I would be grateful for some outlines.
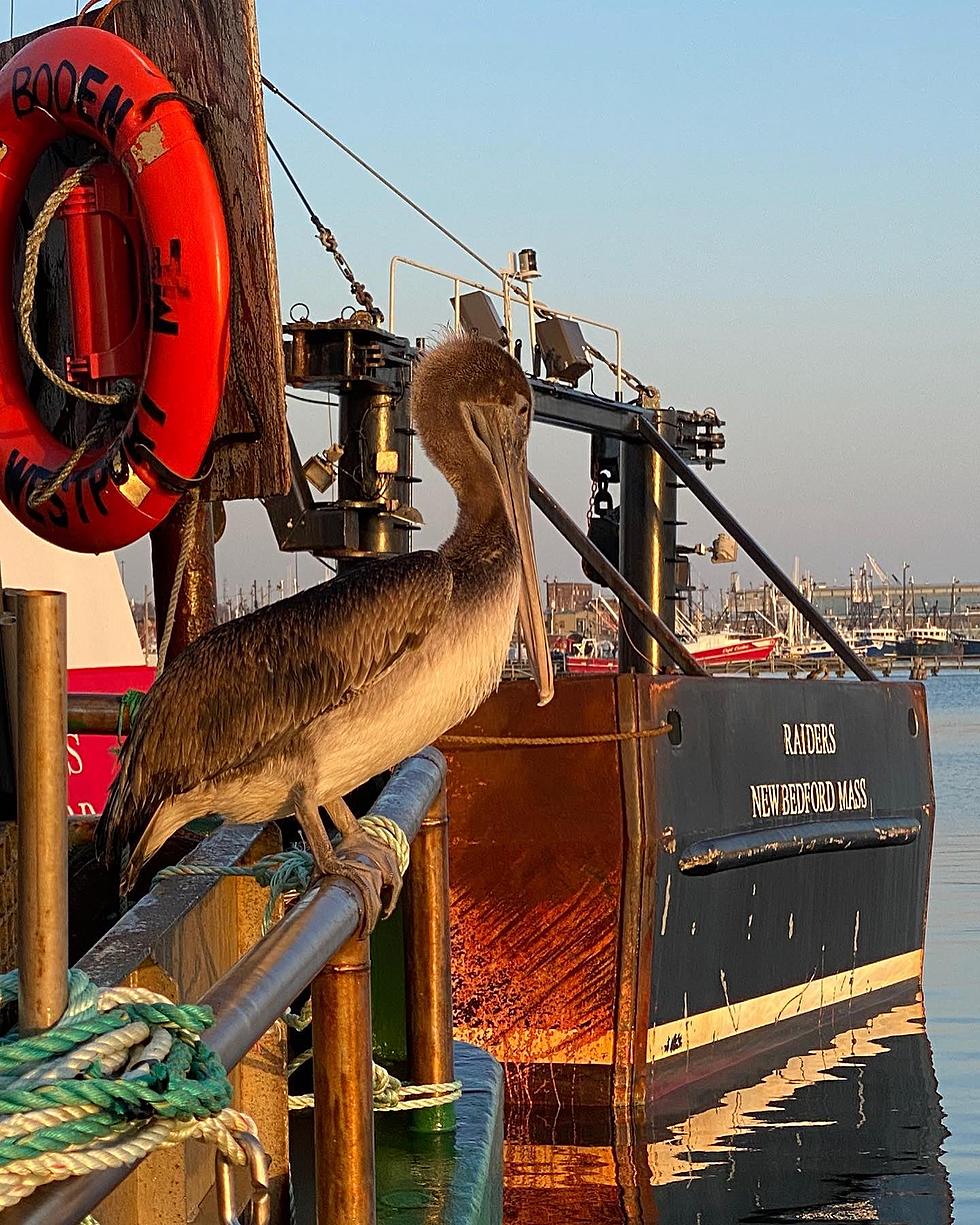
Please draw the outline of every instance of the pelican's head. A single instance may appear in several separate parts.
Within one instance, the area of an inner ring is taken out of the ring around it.
[[[455,336],[426,353],[412,380],[412,412],[424,449],[454,489],[461,507],[472,515],[488,517],[502,505],[517,543],[521,569],[521,587],[518,611],[542,705],[551,700],[554,690],[553,668],[542,612],[531,525],[526,450],[532,415],[532,393],[524,373],[508,352],[494,343],[471,336]]]

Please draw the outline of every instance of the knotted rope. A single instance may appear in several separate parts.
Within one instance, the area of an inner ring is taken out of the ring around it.
[[[274,923],[278,900],[287,896],[305,892],[312,880],[314,866],[312,854],[301,848],[295,848],[263,857],[253,864],[229,866],[179,864],[163,869],[156,874],[155,880],[194,876],[203,877],[251,877],[270,890],[263,917],[262,930],[265,935]],[[462,1091],[462,1082],[458,1081],[406,1086],[375,1062],[373,1069],[374,1106],[376,1111],[401,1111],[447,1104],[458,1099]],[[381,814],[371,813],[357,821],[363,831],[384,844],[395,853],[400,874],[404,876],[410,861],[410,844],[404,832],[397,823]],[[288,1008],[280,1020],[296,1032],[307,1028],[312,1022],[312,1004],[308,1000],[298,1014]],[[288,1099],[289,1110],[305,1109],[314,1106],[313,1094],[290,1095]],[[287,1078],[314,1057],[310,1049],[296,1057],[287,1067]]]
[[[125,1166],[159,1148],[173,1146],[191,1138],[210,1141],[235,1165],[247,1165],[248,1155],[235,1134],[257,1136],[254,1120],[230,1108],[232,1087],[218,1057],[200,1041],[200,1034],[214,1021],[210,1008],[176,1003],[146,988],[97,988],[82,971],[72,970],[69,977],[69,1002],[61,1021],[49,1031],[23,1038],[14,1030],[0,1038],[0,1209],[13,1205],[41,1185],[79,1174]],[[17,999],[18,973],[0,975],[0,1005]]]

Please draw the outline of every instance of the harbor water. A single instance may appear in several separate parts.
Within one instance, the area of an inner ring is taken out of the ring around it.
[[[878,1221],[920,1225],[980,1223],[980,1091],[978,939],[980,935],[980,676],[971,672],[946,672],[927,681],[937,802],[937,816],[926,948],[924,1000],[905,1003],[824,1033],[807,1049],[779,1050],[765,1063],[722,1085],[694,1085],[683,1102],[667,1104],[640,1126],[611,1126],[607,1119],[567,1118],[512,1118],[507,1127],[505,1217],[513,1225],[724,1225],[729,1222],[782,1224],[819,1221]]]

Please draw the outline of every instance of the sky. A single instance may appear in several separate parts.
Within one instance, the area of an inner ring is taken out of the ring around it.
[[[712,488],[787,570],[796,557],[820,579],[840,581],[870,551],[890,573],[909,560],[919,581],[980,577],[975,469],[980,452],[980,200],[980,11],[975,3],[692,3],[550,2],[329,4],[316,0],[258,0],[262,64],[266,75],[497,267],[514,248],[534,247],[542,273],[535,292],[549,304],[621,326],[625,365],[662,389],[664,403],[687,409],[714,406],[727,423],[726,465],[709,474]],[[386,308],[389,259],[397,253],[481,280],[482,270],[280,103],[267,96],[266,124],[357,274]],[[352,300],[281,174],[273,169],[282,307],[304,300],[315,318],[331,318]],[[261,507],[235,505],[218,552],[218,576],[233,587],[286,572]],[[538,424],[532,436],[530,467],[582,522],[588,498],[588,444],[584,438]],[[411,272],[399,281],[398,332],[433,337],[450,317],[445,289]],[[435,544],[452,524],[452,498],[434,477],[419,488],[427,524],[420,543]],[[574,576],[577,561],[549,526],[537,520],[540,573]],[[306,453],[325,444],[320,411],[294,402],[289,419]],[[75,4],[16,0],[16,31],[69,15]],[[717,528],[682,494],[683,543],[710,541]],[[149,571],[146,542],[126,550],[127,582],[138,591]],[[730,567],[704,567],[700,574],[713,590],[728,583]],[[312,582],[322,567],[304,557],[302,579]],[[740,560],[743,583],[755,572]]]

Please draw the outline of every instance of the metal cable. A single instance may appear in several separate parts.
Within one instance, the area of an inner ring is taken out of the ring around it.
[[[287,104],[311,125],[409,206],[479,264],[495,276],[499,276],[499,270],[494,267],[474,250],[396,186],[314,118],[266,77],[262,75],[261,79],[264,86]]]
[[[384,321],[384,316],[380,309],[375,305],[373,297],[362,282],[357,280],[348,262],[339,249],[336,237],[329,228],[322,223],[272,138],[267,131],[266,138],[269,146],[296,193],[306,209],[319,239],[325,250],[332,255],[341,273],[349,283],[351,292],[360,306],[370,313],[376,324]]]
[[[499,270],[376,169],[320,123],[296,102],[282,91],[263,74],[261,79],[264,86],[283,101],[306,121],[464,252],[496,278],[501,275]],[[623,367],[619,367],[594,346],[587,343],[586,347],[590,354],[610,369],[614,374],[618,372],[623,381],[640,395],[655,393],[655,389]],[[280,162],[309,211],[313,220],[317,223],[308,202],[280,157]],[[541,318],[554,318],[554,314],[545,306],[535,303],[535,311]],[[526,294],[519,285],[513,285],[515,294],[526,302]],[[273,151],[279,156],[273,144]]]

